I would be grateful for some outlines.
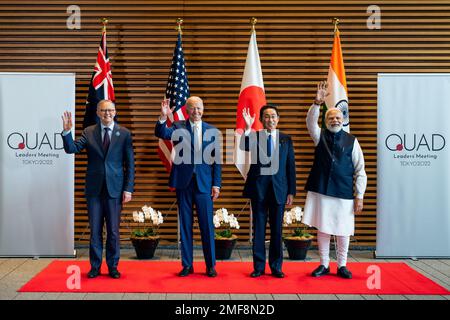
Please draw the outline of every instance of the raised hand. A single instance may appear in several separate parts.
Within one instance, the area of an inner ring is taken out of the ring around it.
[[[63,123],[63,130],[67,132],[67,131],[71,131],[71,130],[73,126],[72,121],[72,117],[71,112],[65,111],[62,117]]]
[[[175,106],[172,108],[170,108],[170,99],[166,99],[166,98],[162,101],[161,106],[161,114],[160,119],[162,120],[166,120],[173,112],[175,108]]]
[[[249,108],[243,108],[243,113],[242,113],[244,120],[246,124],[246,130],[252,129],[251,128],[255,120],[255,113],[252,118],[249,112],[250,112]]]
[[[317,90],[316,97],[314,103],[318,105],[320,105],[324,103],[326,97],[330,95],[330,94],[328,91],[328,85],[326,81],[321,81],[317,86]]]

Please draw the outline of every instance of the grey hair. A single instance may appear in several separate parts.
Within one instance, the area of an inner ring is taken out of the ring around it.
[[[100,105],[104,103],[111,103],[115,109],[116,107],[115,103],[110,100],[104,99],[102,100],[101,100],[97,103],[97,107],[98,109]]]

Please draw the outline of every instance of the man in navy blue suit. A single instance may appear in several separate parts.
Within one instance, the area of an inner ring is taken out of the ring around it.
[[[113,121],[116,111],[114,103],[108,100],[101,100],[97,106],[97,115],[100,119],[100,123],[88,127],[84,130],[80,139],[74,141],[71,133],[72,125],[72,116],[70,112],[65,112],[63,116],[63,142],[65,153],[79,153],[86,148],[88,159],[85,186],[85,190],[91,235],[89,252],[91,269],[88,273],[88,278],[94,278],[99,275],[102,262],[103,242],[103,226],[106,220],[107,237],[106,242],[106,260],[110,277],[115,278],[120,278],[120,273],[117,268],[120,256],[120,234],[119,230],[122,205],[131,200],[134,184],[134,157],[131,132]]]
[[[213,209],[213,201],[219,197],[221,182],[221,167],[220,132],[214,127],[202,120],[204,108],[202,99],[193,96],[186,100],[186,109],[189,116],[188,120],[174,122],[171,127],[167,127],[166,120],[172,113],[169,99],[162,100],[161,109],[161,115],[155,126],[155,135],[162,139],[173,141],[176,154],[172,167],[169,180],[169,186],[176,189],[179,212],[179,219],[181,242],[182,269],[178,275],[184,277],[194,272],[193,265],[193,205],[195,204],[200,228],[203,251],[206,267],[206,274],[210,277],[214,277],[218,274],[215,269],[216,262],[214,240]]]
[[[274,105],[265,105],[260,110],[260,120],[263,125],[264,129],[257,132],[250,132],[256,115],[251,116],[247,109],[242,110],[247,129],[241,139],[241,148],[247,151],[251,151],[252,161],[246,180],[243,193],[244,197],[250,198],[252,207],[254,231],[253,240],[253,261],[254,269],[250,276],[258,277],[265,273],[266,254],[265,249],[265,233],[268,216],[270,227],[269,265],[273,277],[283,278],[284,274],[282,270],[283,253],[282,242],[282,227],[285,205],[292,205],[296,190],[296,176],[294,150],[291,137],[276,130],[279,119],[278,108]]]

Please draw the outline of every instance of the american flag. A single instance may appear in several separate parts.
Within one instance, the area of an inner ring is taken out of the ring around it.
[[[190,90],[189,88],[182,43],[181,33],[179,33],[173,55],[172,63],[166,89],[165,97],[170,100],[170,108],[176,107],[173,112],[173,117],[169,117],[166,123],[169,128],[174,121],[185,120],[188,118],[185,104],[190,95]],[[172,153],[173,146],[171,141],[159,139],[158,154],[166,169],[170,173],[173,158]]]
[[[115,101],[114,89],[110,62],[107,49],[106,36],[106,32],[104,29],[102,36],[98,52],[97,59],[92,77],[90,82],[88,98],[87,97],[85,114],[83,124],[83,129],[99,122],[98,116],[96,115],[97,103],[101,100],[105,99]]]

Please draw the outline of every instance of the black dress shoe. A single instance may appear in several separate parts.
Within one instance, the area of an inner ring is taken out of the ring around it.
[[[338,269],[337,274],[339,277],[347,279],[351,279],[352,277],[352,273],[344,266],[343,266]]]
[[[321,265],[315,269],[312,273],[312,276],[315,277],[319,277],[324,275],[329,274],[330,270],[330,268],[325,268],[325,266],[323,265]]]
[[[254,270],[250,275],[250,277],[255,278],[265,274],[265,272],[263,271]]]
[[[116,269],[110,269],[109,272],[109,276],[114,279],[119,279],[121,275],[119,271]]]
[[[207,273],[206,273],[208,277],[215,277],[217,276],[217,272],[216,272],[215,268],[208,268],[207,271]]]
[[[284,274],[282,271],[274,270],[273,270],[271,274],[273,274],[271,275],[277,278],[284,278],[285,275]]]
[[[100,271],[99,269],[91,268],[92,269],[88,272],[87,277],[90,278],[94,278],[100,275]]]
[[[178,274],[178,276],[183,277],[189,276],[188,275],[193,273],[194,271],[194,270],[192,266],[190,267],[183,267],[183,268]]]

